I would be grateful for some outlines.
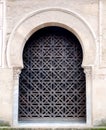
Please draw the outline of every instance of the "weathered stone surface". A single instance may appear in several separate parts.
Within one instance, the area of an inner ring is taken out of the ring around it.
[[[63,27],[74,33],[78,38],[82,46],[84,58],[83,59],[83,66],[86,74],[87,94],[86,92],[87,100],[87,112],[88,110],[87,116],[89,121],[92,126],[97,125],[106,120],[106,73],[106,21],[106,0],[6,0],[5,7],[6,11],[2,10],[1,2],[3,4],[4,0],[0,1],[0,66],[1,64],[0,73],[0,120],[7,121],[12,123],[14,119],[17,124],[17,119],[16,117],[18,112],[14,114],[14,108],[18,109],[18,101],[14,106],[14,100],[19,101],[17,96],[18,92],[18,80],[20,71],[23,66],[23,62],[22,57],[23,48],[27,40],[34,32],[43,27],[48,26],[54,26],[54,25]],[[48,10],[50,11],[40,11],[43,13],[35,13],[41,10]],[[5,40],[1,39],[5,31]],[[6,12],[6,16],[3,24],[4,13]],[[3,28],[6,22],[6,28]],[[62,13],[61,10],[65,10]],[[2,29],[4,31],[2,34]],[[60,11],[56,10],[59,9]]]
[[[101,34],[100,39],[101,37],[100,41],[100,45],[101,49],[100,47],[101,53],[101,58],[100,56],[101,60],[101,66],[106,67],[106,1],[104,0],[102,0],[100,4],[101,4],[100,8],[101,8],[100,12],[101,10],[100,17],[100,36]]]
[[[0,56],[0,67],[2,64],[2,52],[3,38],[3,12],[4,14],[3,8],[3,4],[0,0],[0,53],[1,51]]]

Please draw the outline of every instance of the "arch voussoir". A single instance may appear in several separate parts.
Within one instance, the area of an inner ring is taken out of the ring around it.
[[[16,26],[11,35],[8,43],[7,52],[7,59],[8,67],[13,68],[18,68],[23,67],[23,62],[22,57],[23,49],[27,39],[35,32],[41,28],[49,26],[59,26],[69,30],[70,31],[76,35],[80,42],[83,50],[83,61],[82,66],[90,66],[95,64],[96,54],[96,48],[95,37],[92,31],[89,26],[79,15],[75,13],[64,9],[50,8],[51,9],[46,9],[34,12],[30,14],[26,17]],[[46,16],[48,17],[45,17]]]

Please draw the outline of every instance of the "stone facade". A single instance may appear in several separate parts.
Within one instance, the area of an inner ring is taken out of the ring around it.
[[[75,34],[75,35],[79,40],[82,46],[83,52],[83,61],[82,65],[86,74],[86,94],[87,100],[86,98],[87,105],[86,103],[87,109],[87,123],[83,125],[81,124],[77,124],[74,126],[93,126],[98,125],[106,121],[106,103],[105,99],[106,87],[106,47],[105,42],[106,38],[106,19],[105,21],[106,13],[106,0],[71,0],[73,1],[67,0],[44,0],[46,1],[38,0],[5,0],[0,0],[0,59],[0,104],[1,102],[0,111],[0,120],[7,121],[12,125],[19,126],[17,118],[18,112],[18,81],[19,75],[23,66],[22,52],[25,44],[27,40],[32,34],[38,30],[43,27],[52,26],[59,26],[65,28]],[[48,124],[46,126],[52,127],[54,126]],[[68,125],[69,128],[73,125]],[[32,123],[31,126],[35,126]],[[67,127],[67,125],[62,127]]]

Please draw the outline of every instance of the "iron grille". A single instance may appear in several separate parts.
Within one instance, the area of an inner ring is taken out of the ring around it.
[[[19,83],[19,120],[23,120],[46,119],[66,119],[75,120],[84,118],[85,120],[86,114],[86,93],[85,91],[86,87],[85,79],[85,75],[82,68],[81,69],[82,57],[82,50],[80,44],[74,35],[64,29],[56,27],[49,27],[40,30],[33,35],[28,41],[25,46],[23,53],[24,67],[21,73]]]

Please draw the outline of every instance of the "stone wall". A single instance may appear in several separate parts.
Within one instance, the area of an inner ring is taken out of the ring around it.
[[[4,29],[3,31],[4,27],[4,17],[5,13],[4,15],[5,10],[4,12],[5,8],[4,1],[2,1],[0,0],[0,53],[1,51],[0,56],[0,66],[2,66],[2,55],[3,51],[2,50],[4,39],[4,31],[3,33]]]
[[[3,120],[8,121],[12,123],[13,115],[13,86],[14,82],[13,77],[13,68],[10,68],[7,63],[7,47],[10,36],[15,27],[26,17],[32,12],[35,12],[42,9],[52,8],[56,8],[65,9],[73,12],[83,19],[88,26],[92,32],[95,40],[96,48],[96,53],[95,64],[92,65],[92,87],[91,92],[92,98],[91,102],[92,110],[92,124],[95,125],[102,123],[102,121],[106,121],[106,103],[105,99],[106,91],[106,43],[105,45],[106,37],[106,7],[106,1],[104,0],[52,0],[20,0],[9,0],[3,1],[5,0],[0,1],[0,53],[0,82],[0,101],[1,105],[0,110],[0,120]],[[47,17],[45,14],[45,19],[47,19]],[[5,12],[3,9],[5,6]],[[85,38],[89,39],[89,36]],[[5,21],[4,19],[5,16]],[[89,52],[90,54],[90,49]]]

